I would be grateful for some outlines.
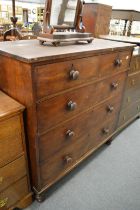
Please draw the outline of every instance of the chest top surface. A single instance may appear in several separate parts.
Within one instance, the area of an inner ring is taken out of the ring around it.
[[[48,45],[44,46],[40,45],[38,40],[26,40],[11,42],[6,42],[0,43],[0,55],[2,55],[13,58],[17,60],[22,61],[28,63],[34,63],[43,61],[52,60],[71,57],[74,56],[79,56],[79,53],[81,57],[93,55],[99,53],[109,52],[117,50],[129,49],[134,47],[134,45],[128,43],[114,42],[106,40],[99,39],[95,39],[94,38],[93,43],[89,44],[85,43],[75,44],[65,44],[58,46],[60,47],[55,47],[51,45]]]
[[[19,103],[7,95],[1,91],[0,92],[0,120],[4,118],[17,112],[22,111],[24,110],[24,106]]]

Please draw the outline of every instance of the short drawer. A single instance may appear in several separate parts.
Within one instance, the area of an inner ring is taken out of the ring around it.
[[[27,177],[24,177],[24,178],[18,181],[5,190],[0,193],[0,201],[2,201],[5,205],[8,208],[15,204],[29,194],[27,179]]]
[[[124,108],[129,105],[132,104],[140,99],[140,72],[139,72],[137,73],[136,73],[132,75],[130,75],[128,76],[125,88],[123,103],[122,108]]]
[[[103,54],[100,58],[101,63],[100,61],[100,75],[101,77],[104,76],[110,75],[115,73],[118,72],[126,70],[130,66],[131,52],[132,51],[123,51],[121,52],[117,52],[104,55]]]
[[[140,114],[140,101],[136,101],[138,102],[132,104],[129,106],[128,106],[120,112],[119,120],[118,122],[118,126],[117,126],[118,128],[124,125],[128,122],[129,124],[129,121],[134,119],[136,116]]]
[[[16,158],[19,154],[23,152],[22,137],[21,131],[21,127],[20,116],[16,116],[6,120],[0,121],[0,167],[1,167],[5,165],[9,162],[10,162]]]
[[[89,81],[95,80],[103,76],[107,76],[113,74],[126,70],[128,68],[131,56],[131,52],[129,51],[126,51],[122,52],[116,52],[108,54],[86,58],[82,58],[80,59],[50,64],[36,67],[35,71],[34,71],[36,82],[36,89],[37,99],[40,99],[46,96],[77,86]]]
[[[118,94],[122,92],[124,86],[124,82],[126,77],[126,73],[125,72],[115,76],[111,77],[108,79],[74,90],[76,91],[71,91],[49,99],[42,102],[37,105],[38,125],[38,132],[40,133],[45,132],[52,127],[73,117],[77,114],[81,113],[88,109],[105,100],[110,97],[114,97],[118,95]]]
[[[23,156],[18,159],[1,168],[0,169],[0,192],[14,183],[18,180],[22,178],[26,175],[26,171],[25,158],[24,156]]]
[[[61,177],[69,170],[73,168],[82,157],[83,156],[91,150],[94,149],[104,142],[114,131],[116,123],[116,118],[114,117],[111,121],[103,122],[98,129],[94,129],[94,128],[89,131],[86,132],[88,132],[88,136],[86,139],[85,137],[81,138],[81,141],[77,141],[69,146],[69,147],[64,148],[56,154],[52,156],[49,160],[45,162],[45,164],[40,165],[41,173],[42,186],[45,186],[51,184]]]
[[[89,130],[95,128],[99,127],[101,122],[110,120],[116,116],[116,120],[117,119],[119,108],[120,110],[120,105],[121,97],[119,96],[114,97],[116,98],[111,98],[98,106],[79,116],[50,131],[43,135],[39,137],[39,146],[40,162],[41,162],[51,157],[62,149],[62,148],[70,145],[77,141],[80,141],[83,137],[87,138],[87,137]]]

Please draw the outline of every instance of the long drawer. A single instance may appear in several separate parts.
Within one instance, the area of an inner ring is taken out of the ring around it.
[[[18,180],[25,176],[27,172],[26,171],[25,158],[26,157],[22,156],[11,163],[1,168],[0,169],[0,192],[14,183]]]
[[[126,107],[127,106],[132,104],[140,99],[140,72],[133,74],[128,76],[127,81],[125,88],[125,91],[123,101],[122,109]]]
[[[81,141],[79,140],[84,137],[87,138],[89,130],[91,130],[99,127],[101,122],[111,120],[114,115],[116,115],[116,119],[117,119],[118,113],[120,106],[121,97],[120,96],[116,96],[116,97],[108,99],[108,100],[98,106],[79,116],[67,122],[60,126],[60,125],[56,128],[39,137],[39,146],[40,162],[41,162],[51,157],[63,148],[63,147],[68,146],[73,143],[77,141]]]
[[[106,99],[110,97],[115,97],[120,93],[122,92],[124,86],[124,82],[126,77],[126,73],[125,72],[115,76],[111,77],[105,80],[74,90],[76,91],[71,91],[49,99],[42,102],[37,105],[38,127],[38,133],[46,132],[47,130],[56,125],[75,116],[77,114],[81,113]]]
[[[9,119],[2,121],[0,121],[0,158],[0,167],[1,167],[7,164],[7,163],[12,161],[23,152],[22,138],[21,133],[21,127],[20,116],[16,116]]]
[[[1,201],[6,204],[4,205],[8,208],[15,204],[19,201],[23,199],[26,195],[28,195],[29,192],[27,180],[27,177],[25,177],[15,183],[5,190],[0,193],[0,201]]]
[[[133,120],[136,116],[140,114],[140,100],[128,106],[120,112],[119,120],[117,128],[118,126],[118,128],[124,125],[131,120]]]
[[[95,148],[101,144],[114,132],[116,124],[116,118],[115,116],[110,120],[112,121],[106,121],[100,125],[97,129],[90,129],[90,131],[88,131],[88,136],[86,137],[81,138],[81,140],[75,142],[67,147],[63,148],[59,152],[54,155],[47,161],[43,164],[40,165],[41,175],[42,187],[54,182],[59,178],[65,174],[67,170],[74,167],[75,165],[84,154]]]
[[[95,79],[106,76],[115,74],[115,73],[123,71],[127,69],[128,68],[131,56],[131,52],[129,51],[125,51],[121,52],[116,52],[108,54],[85,58],[68,61],[45,65],[39,66],[36,67],[34,72],[36,80],[36,95],[37,99],[40,99],[46,96],[74,87],[84,83],[87,81],[95,80]]]

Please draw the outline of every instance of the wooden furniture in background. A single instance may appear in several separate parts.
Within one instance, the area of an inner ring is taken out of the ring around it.
[[[121,113],[120,111],[119,119],[118,123],[117,130],[120,130],[125,127],[131,122],[135,119],[137,119],[140,115],[140,53],[139,49],[140,45],[140,38],[129,37],[125,36],[113,36],[107,35],[109,36],[101,36],[101,38],[111,40],[115,40],[120,42],[124,42],[136,44],[137,46],[136,51],[135,49],[131,60],[130,69],[128,72],[128,77],[126,82],[123,100],[121,108]]]
[[[16,207],[24,208],[31,204],[32,200],[32,196],[29,179],[28,173],[26,151],[24,139],[24,133],[22,117],[22,113],[25,107],[23,106],[11,98],[0,91],[0,208],[9,209]]]
[[[140,21],[140,11],[132,10],[115,9],[114,9],[112,11],[112,17],[111,17],[112,19],[125,20],[124,30],[123,31],[123,35],[126,35],[126,33],[128,37],[129,36],[131,35],[131,30],[133,21]],[[129,20],[129,23],[128,30],[126,30],[127,23]]]
[[[112,11],[112,7],[107,5],[95,3],[86,3],[84,4],[83,13],[83,23],[86,29],[86,31],[92,33],[94,37],[99,37],[99,35],[104,35],[109,33],[109,28],[111,16]]]
[[[38,201],[42,201],[48,188],[69,172],[104,143],[110,140],[116,129],[117,123],[123,92],[125,82],[130,63],[133,46],[129,44],[95,39],[93,44],[72,45],[55,47],[51,46],[44,47],[39,45],[37,40],[25,41],[6,43],[0,43],[0,88],[26,106],[25,124],[28,137],[28,143],[30,154],[30,159],[32,179],[32,185]],[[18,47],[18,52],[15,48]]]

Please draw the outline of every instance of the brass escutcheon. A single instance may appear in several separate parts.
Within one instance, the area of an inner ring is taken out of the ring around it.
[[[4,198],[6,199],[0,199],[0,208],[4,207],[4,205],[5,207],[8,201],[8,198]]]

